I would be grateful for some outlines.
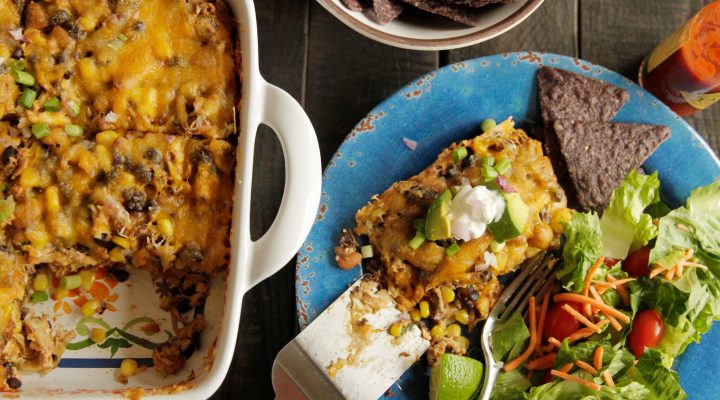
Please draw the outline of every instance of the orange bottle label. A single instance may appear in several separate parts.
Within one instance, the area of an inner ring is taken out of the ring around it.
[[[669,36],[658,45],[651,53],[648,59],[647,66],[647,72],[649,73],[684,45],[690,38],[691,28],[697,17],[697,15],[691,19],[678,30]]]
[[[692,93],[681,91],[681,93],[686,102],[698,110],[702,110],[707,108],[713,104],[720,100],[720,93],[710,93],[702,94]]]

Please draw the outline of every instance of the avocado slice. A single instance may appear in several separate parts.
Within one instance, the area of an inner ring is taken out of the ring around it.
[[[447,239],[451,238],[451,222],[449,217],[450,205],[452,198],[451,190],[445,190],[432,204],[428,211],[425,223],[425,235],[426,239],[431,241]]]
[[[496,222],[491,223],[488,227],[490,231],[493,235],[496,242],[504,242],[518,236],[523,233],[524,229],[529,217],[529,209],[518,193],[501,193],[505,201],[505,209],[501,218]]]

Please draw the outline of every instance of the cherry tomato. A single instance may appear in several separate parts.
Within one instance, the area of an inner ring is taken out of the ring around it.
[[[637,313],[633,321],[632,328],[627,338],[627,342],[630,349],[636,357],[640,357],[644,352],[646,347],[651,348],[655,348],[661,340],[664,334],[664,323],[660,314],[655,309],[648,309]]]
[[[581,311],[581,305],[576,302],[561,301],[553,305],[547,313],[543,330],[543,336],[545,339],[552,337],[561,341],[566,337],[578,330],[580,327],[580,323],[570,314],[561,308],[564,304],[568,304],[574,309],[579,312]]]
[[[622,263],[622,270],[628,273],[632,278],[649,275],[650,271],[648,266],[650,249],[647,245],[630,253]]]
[[[613,258],[607,257],[609,258],[605,258],[603,263],[609,268],[611,268],[615,266],[620,260]]]

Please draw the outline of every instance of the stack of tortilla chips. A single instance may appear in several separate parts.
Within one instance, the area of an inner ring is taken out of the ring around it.
[[[350,9],[354,11],[364,11],[371,10],[375,20],[381,24],[386,24],[395,19],[409,6],[431,13],[436,14],[466,25],[473,26],[477,25],[477,13],[484,7],[491,4],[506,3],[516,2],[518,0],[342,0],[345,5]]]

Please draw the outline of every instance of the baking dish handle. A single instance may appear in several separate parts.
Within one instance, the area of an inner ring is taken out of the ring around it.
[[[280,88],[265,82],[265,98],[262,122],[274,130],[281,144],[285,162],[285,183],[283,196],[278,212],[272,225],[263,236],[252,244],[252,250],[248,284],[249,288],[270,276],[283,267],[298,251],[309,232],[316,217],[320,198],[321,182],[321,162],[318,143],[312,124],[299,103],[291,96]]]

